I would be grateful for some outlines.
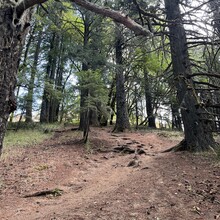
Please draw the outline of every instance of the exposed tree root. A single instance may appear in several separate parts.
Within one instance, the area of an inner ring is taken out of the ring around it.
[[[113,150],[113,152],[115,152],[127,154],[131,154],[135,153],[135,150],[130,148],[125,145],[121,145],[123,146],[114,147]]]
[[[173,147],[170,148],[164,151],[162,151],[162,153],[171,152],[172,152],[187,151],[188,149],[187,148],[187,144],[184,138],[181,142]]]
[[[122,127],[116,124],[115,123],[114,129],[113,127],[112,133],[118,133],[129,132],[131,130],[130,126]]]
[[[118,146],[113,148],[113,152],[120,153],[129,154],[133,154],[133,153],[137,155],[140,155],[145,154],[146,156],[146,152],[142,149],[138,148],[137,149],[133,149],[129,147],[126,145],[121,145],[123,146]]]
[[[188,145],[187,147],[187,144],[184,138],[181,142],[173,147],[170,148],[164,151],[162,151],[162,153],[173,152],[188,151],[193,151],[191,150],[190,149]],[[215,142],[213,147],[211,146],[208,147],[207,150],[207,151],[210,150],[215,154],[217,155],[216,151],[215,151],[219,146],[220,145],[216,142]],[[206,151],[206,150],[202,150],[205,151]]]
[[[63,191],[63,190],[57,188],[55,189],[42,191],[34,193],[29,195],[25,195],[24,198],[35,197],[46,196],[50,195],[55,197],[57,196],[61,196]]]

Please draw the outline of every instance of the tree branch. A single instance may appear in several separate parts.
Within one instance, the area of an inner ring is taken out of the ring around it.
[[[188,78],[194,77],[197,76],[204,76],[211,77],[220,78],[220,74],[218,73],[213,73],[199,72],[201,73],[196,73],[189,75],[188,74]]]
[[[137,35],[140,35],[147,36],[151,35],[150,31],[146,29],[139,24],[137,23],[128,16],[123,14],[118,11],[113,10],[109,8],[105,8],[89,2],[85,0],[72,0],[70,1],[86,9],[98,14],[111,18],[115,21],[122,24],[131,30]],[[16,8],[16,10],[18,18],[22,16],[23,12],[27,9],[37,4],[43,3],[49,0],[24,0],[18,4]]]
[[[117,11],[111,9],[98,6],[92,3],[88,2],[84,0],[70,0],[74,3],[86,9],[96,13],[112,19],[117,22],[122,24],[131,30],[137,35],[140,35],[147,36],[151,35],[150,31],[149,31],[137,23],[128,16],[121,13]]]
[[[19,18],[21,17],[24,11],[33,6],[37,4],[43,3],[49,0],[24,0],[22,1],[18,4],[16,8],[17,16]]]
[[[220,89],[220,86],[214,85],[210,83],[206,82],[193,81],[193,83],[201,85],[206,85],[210,87]],[[211,91],[211,88],[210,89]]]

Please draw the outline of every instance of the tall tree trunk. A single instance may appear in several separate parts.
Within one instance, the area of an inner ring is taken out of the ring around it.
[[[53,88],[53,91],[51,95],[50,93],[49,104],[49,113],[48,117],[49,123],[52,123],[56,121],[57,99],[56,101],[57,96],[56,98],[55,95],[56,97],[56,87],[55,83],[56,84],[55,80],[58,64],[58,54],[61,53],[60,48],[61,41],[61,37],[59,34],[55,33],[54,46],[53,53],[52,57],[51,70],[49,77],[49,85],[52,90]]]
[[[33,94],[34,88],[35,74],[36,76],[38,62],[40,50],[42,39],[42,31],[41,31],[38,33],[37,44],[35,49],[34,58],[33,64],[31,70],[31,75],[28,87],[28,90],[26,104],[25,108],[26,110],[26,122],[32,122],[32,117],[33,99]]]
[[[55,61],[57,62],[56,67],[57,65],[56,72],[54,82],[54,91],[55,95],[52,96],[50,100],[50,105],[49,118],[49,122],[57,122],[58,120],[59,113],[60,107],[61,98],[60,96],[63,91],[62,81],[63,81],[64,66],[65,58],[64,53],[64,49],[62,37],[60,38],[59,36],[57,44],[58,45],[60,46],[57,46],[58,59]],[[58,52],[59,51],[61,52]]]
[[[87,122],[89,119],[89,114],[87,114],[86,106],[86,101],[89,95],[88,88],[84,88],[86,87],[81,81],[80,98],[80,117],[79,130],[83,131],[85,130],[87,126]],[[84,25],[83,42],[83,47],[85,51],[87,48],[90,36],[90,23],[88,14],[86,12],[84,19]],[[82,64],[82,71],[88,71],[89,67],[85,60]]]
[[[180,113],[179,112],[179,107],[178,105],[174,103],[175,104],[171,104],[172,118],[172,129],[179,129],[177,130],[182,131],[182,126],[181,122],[182,122]]]
[[[148,70],[144,69],[144,86],[145,94],[146,104],[146,108],[148,119],[148,127],[151,128],[156,128],[155,118],[152,100],[152,96],[151,87],[149,80],[149,76],[147,71]]]
[[[23,46],[25,37],[26,31],[25,31],[28,26],[30,19],[31,12],[28,9],[22,17],[22,20],[17,19],[16,22],[13,18],[14,12],[12,5],[6,1],[1,1],[0,10],[0,155],[2,151],[3,141],[5,135],[8,118],[10,113],[16,109],[16,102],[15,98],[14,91],[16,84],[16,77],[18,68],[18,64],[20,56],[21,48]]]
[[[108,105],[111,109],[110,116],[110,125],[113,125],[113,120],[115,109],[115,99],[116,101],[115,86],[116,82],[115,81],[115,77],[112,81],[110,90],[108,96],[108,100],[107,107]]]
[[[86,104],[86,100],[88,97],[88,89],[84,88],[81,88],[80,95],[80,119],[79,130],[83,131],[85,126],[86,126],[88,118],[87,117],[88,113],[87,115],[86,107],[85,102]]]
[[[136,94],[134,94],[135,96],[134,100],[135,98],[135,114],[136,124],[135,128],[138,129],[139,116],[138,101],[138,96],[137,85],[135,85],[135,89],[134,93]]]
[[[50,91],[52,88],[53,87],[55,74],[57,61],[56,53],[57,45],[60,42],[56,39],[58,38],[56,33],[53,33],[51,39],[50,45],[50,49],[48,53],[48,58],[46,70],[45,81],[44,90],[42,100],[41,110],[40,117],[40,121],[41,123],[45,123],[52,122],[51,119],[51,113],[50,115],[51,107],[51,100],[52,100]]]
[[[36,25],[34,25],[34,26],[30,28],[28,37],[27,41],[25,45],[25,48],[23,48],[24,52],[24,56],[21,64],[20,60],[18,65],[19,66],[18,73],[19,74],[25,74],[26,69],[27,65],[27,61],[28,55],[30,48],[32,42],[34,38],[34,34],[36,30]],[[16,100],[19,96],[20,89],[21,85],[18,85],[16,88],[17,92],[16,97]],[[10,116],[10,122],[12,122],[13,118],[13,114],[14,114],[13,112]]]
[[[116,98],[116,94],[114,91],[112,99],[110,106],[112,111],[111,112],[110,119],[110,123],[109,121],[110,125],[113,125],[113,120],[115,112],[115,108]]]
[[[55,88],[55,89],[58,94],[57,98],[56,96],[55,99],[54,106],[55,112],[53,117],[53,121],[56,122],[57,122],[59,117],[60,111],[61,102],[62,98],[61,99],[60,95],[63,94],[63,88],[62,84],[63,80],[64,67],[64,63],[62,58],[60,65],[59,63],[59,65],[56,77]]]
[[[129,121],[127,105],[126,100],[126,96],[124,84],[124,76],[122,64],[123,64],[123,56],[122,52],[123,38],[121,31],[117,24],[116,29],[116,41],[115,45],[116,57],[116,66],[117,64],[116,71],[116,113],[117,111],[116,118],[116,123],[114,129],[114,131],[118,132],[122,132],[126,129],[130,129],[130,125]]]
[[[204,116],[205,110],[201,104],[200,100],[195,91],[194,86],[192,82],[188,76],[191,75],[191,69],[188,51],[186,37],[185,29],[184,29],[179,6],[179,0],[165,0],[165,3],[167,18],[170,22],[169,23],[169,34],[171,50],[173,68],[173,72],[175,81],[175,85],[177,90],[177,96],[181,109],[182,118],[184,126],[185,139],[182,143],[182,149],[193,151],[203,151],[207,150],[211,147],[216,147],[215,142],[210,128],[209,119],[205,120],[200,116]]]

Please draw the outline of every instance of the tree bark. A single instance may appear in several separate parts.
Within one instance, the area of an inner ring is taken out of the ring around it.
[[[3,141],[5,135],[8,118],[10,113],[16,109],[16,102],[15,98],[14,91],[16,84],[16,77],[18,68],[18,64],[20,56],[21,48],[23,45],[27,27],[29,26],[29,22],[31,17],[31,11],[27,10],[20,20],[14,20],[15,10],[9,2],[5,0],[1,1],[0,10],[0,155],[2,151]]]
[[[191,80],[188,76],[191,75],[191,69],[187,45],[185,29],[184,29],[179,6],[179,0],[165,0],[165,4],[167,17],[170,22],[169,25],[169,34],[171,50],[172,61],[173,67],[173,72],[175,81],[175,85],[177,90],[177,96],[181,109],[182,118],[184,126],[185,140],[183,146],[185,150],[194,151],[203,151],[207,150],[211,147],[215,147],[216,145],[213,137],[208,119],[203,121],[204,117],[205,110],[201,104],[198,96],[195,91],[194,86]],[[204,115],[202,120],[201,115]]]
[[[146,69],[144,69],[144,86],[145,94],[146,104],[146,108],[148,119],[148,127],[151,128],[156,128],[155,118],[152,100],[152,95],[151,86],[149,81],[149,77],[148,73]]]
[[[122,64],[123,64],[123,56],[122,51],[123,37],[120,29],[117,24],[116,29],[116,41],[115,45],[116,57],[116,66],[117,64],[116,71],[116,119],[116,123],[114,129],[114,131],[118,132],[122,132],[127,129],[130,129],[130,125],[129,121],[127,105],[126,100],[126,96],[124,84],[124,76]]]

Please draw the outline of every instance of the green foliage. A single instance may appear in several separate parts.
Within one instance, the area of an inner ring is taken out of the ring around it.
[[[160,51],[157,51],[149,53],[147,50],[153,49],[150,46],[149,48],[146,44],[146,48],[137,48],[136,51],[136,56],[137,58],[135,62],[134,61],[134,65],[139,67],[140,68],[144,68],[150,73],[154,76],[159,73],[162,74],[164,71],[168,66],[171,61],[170,57],[169,59],[165,58],[164,52]]]
[[[166,92],[168,92],[168,88],[170,87],[169,83],[168,78],[164,73],[166,69],[167,69],[170,62],[170,58],[165,57],[165,55],[163,51],[157,51],[154,47],[150,46],[147,44],[145,48],[140,48],[138,47],[135,51],[136,55],[136,59],[134,61],[132,65],[136,75],[136,83],[141,84],[141,88],[143,88],[147,85],[145,85],[146,80],[149,87],[149,91],[150,91],[154,101],[154,103],[160,103],[164,101],[165,101],[167,95],[170,95]],[[154,52],[149,53],[148,50],[153,50]],[[141,91],[144,92],[144,90]]]
[[[77,73],[78,81],[78,89],[83,90],[88,90],[90,97],[88,101],[88,102],[92,103],[93,101],[94,103],[99,101],[106,102],[107,102],[107,89],[105,84],[104,86],[104,84],[100,70],[92,71],[93,70],[89,70],[87,71],[81,71]]]
[[[62,15],[62,30],[64,30],[70,35],[74,35],[74,40],[80,42],[82,42],[82,38],[81,36],[84,30],[84,26],[82,18],[79,17],[76,13],[72,7],[70,3],[64,2],[66,3],[63,3],[66,8]]]
[[[77,74],[78,78],[78,83],[79,81],[78,88],[80,90],[87,91],[88,96],[86,98],[84,107],[79,110],[86,112],[88,111],[88,108],[94,112],[97,112],[100,116],[102,121],[108,118],[109,118],[110,111],[106,105],[107,104],[108,96],[107,88],[103,81],[101,72],[98,70],[94,71],[90,70],[86,71],[82,71]]]
[[[45,84],[45,89],[47,93],[48,99],[55,98],[53,99],[61,100],[62,98],[62,91],[58,90],[57,88],[55,89],[53,84],[50,82],[46,81]]]
[[[79,118],[78,117],[80,110],[80,98],[79,94],[73,86],[69,86],[67,87],[66,87],[64,92],[63,94],[62,107],[63,121],[68,122],[74,123],[78,123]]]

